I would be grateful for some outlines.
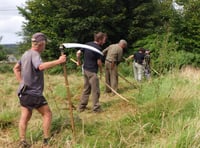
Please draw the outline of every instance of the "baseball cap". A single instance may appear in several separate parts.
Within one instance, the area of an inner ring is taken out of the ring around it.
[[[33,34],[31,40],[33,42],[47,41],[47,39],[46,35],[40,32],[36,32],[38,33]]]

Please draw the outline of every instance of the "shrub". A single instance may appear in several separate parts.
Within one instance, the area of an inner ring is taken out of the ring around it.
[[[12,71],[14,64],[3,63],[1,64],[0,65],[0,72],[2,73],[13,72],[13,69]]]
[[[3,129],[8,127],[14,124],[15,122],[17,113],[16,112],[12,112],[7,110],[3,111],[0,113],[0,129]]]

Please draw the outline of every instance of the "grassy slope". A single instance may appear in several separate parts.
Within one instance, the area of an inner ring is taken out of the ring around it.
[[[87,112],[79,113],[74,109],[74,117],[76,133],[76,143],[73,147],[82,148],[88,148],[93,147],[97,148],[106,147],[118,148],[125,147],[134,147],[138,148],[143,147],[147,147],[151,148],[158,147],[168,148],[175,147],[200,147],[199,136],[200,125],[199,112],[200,103],[199,100],[200,75],[198,70],[190,69],[185,69],[184,71],[155,78],[150,82],[143,82],[140,87],[135,88],[119,78],[119,93],[129,100],[130,102],[125,101],[116,95],[112,96],[103,93],[104,89],[103,80],[101,83],[101,96],[100,100],[104,112],[99,114],[95,114],[91,112],[92,105],[90,100]],[[70,147],[72,140],[72,134],[70,126],[70,119],[68,107],[66,99],[66,93],[64,79],[62,75],[56,75],[52,76],[45,74],[45,95],[53,112],[52,132],[51,147],[56,148]],[[0,145],[3,147],[8,147],[12,148],[16,146],[18,138],[18,131],[17,127],[20,111],[18,100],[15,93],[18,85],[13,74],[0,74],[0,90],[2,95],[0,103],[0,124],[1,128],[0,137]],[[33,116],[29,124],[27,135],[29,142],[33,144],[33,147],[40,147],[42,139],[42,132],[40,115],[35,110]],[[83,77],[78,74],[68,75],[73,103],[77,107],[82,90],[83,84]],[[126,79],[133,81],[130,77]]]

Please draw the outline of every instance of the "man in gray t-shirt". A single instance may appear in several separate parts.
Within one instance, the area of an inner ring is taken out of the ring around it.
[[[37,51],[33,50],[29,49],[31,50],[26,51],[23,55],[18,63],[21,65],[21,74],[23,81],[21,81],[20,86],[18,92],[19,94],[23,87],[27,87],[26,88],[24,91],[24,93],[32,95],[41,96],[44,88],[44,82],[43,71],[40,71],[38,68],[41,63],[42,65],[42,61],[40,55]]]
[[[26,131],[28,123],[32,115],[32,110],[35,109],[42,115],[43,121],[43,127],[44,139],[43,143],[44,145],[48,145],[48,141],[50,134],[50,128],[52,117],[52,113],[43,94],[44,84],[44,79],[43,70],[53,67],[62,63],[66,62],[66,55],[63,55],[59,57],[59,59],[52,61],[46,62],[42,62],[40,55],[44,50],[46,45],[47,38],[44,34],[39,32],[34,34],[31,39],[32,43],[31,49],[30,49],[23,54],[21,58],[15,65],[13,69],[15,75],[20,84],[19,86],[18,93],[19,98],[21,106],[21,115],[19,123],[19,127],[20,145],[19,147],[30,147],[30,146],[26,141]]]

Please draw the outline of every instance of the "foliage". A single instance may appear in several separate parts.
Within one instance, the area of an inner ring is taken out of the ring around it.
[[[20,13],[24,16],[27,21],[24,25],[23,33],[25,41],[19,48],[21,53],[27,49],[32,34],[39,31],[44,32],[51,40],[42,56],[46,60],[56,59],[60,54],[59,49],[58,51],[59,44],[66,42],[77,42],[84,43],[93,39],[94,32],[101,31],[108,33],[108,41],[103,48],[112,43],[117,43],[122,37],[128,41],[128,48],[124,54],[131,54],[140,47],[144,47],[150,49],[152,51],[152,65],[160,73],[164,73],[175,68],[180,68],[185,65],[191,64],[189,65],[199,66],[200,61],[199,55],[200,51],[199,34],[200,30],[199,23],[199,14],[200,2],[196,0],[178,0],[176,1],[179,5],[184,6],[183,12],[173,7],[171,0],[125,0],[127,1],[119,0],[62,0],[58,1],[46,0],[28,0],[24,8],[18,7]],[[74,57],[75,50],[67,50],[69,56]],[[76,67],[72,64],[69,64],[69,69],[71,70]],[[131,71],[124,70],[127,75]],[[55,72],[59,72],[56,69]]]
[[[199,38],[200,29],[200,25],[199,27],[200,19],[199,21],[200,15],[198,12],[200,11],[200,1],[194,0],[189,0],[185,2],[184,3],[184,11],[181,15],[176,13],[174,13],[174,18],[172,19],[173,31],[174,35],[176,38],[176,40],[179,44],[179,50],[184,50],[188,52],[195,53],[200,53],[200,45],[199,41],[200,37]]]
[[[4,49],[3,50],[3,46],[0,45],[0,61],[5,60],[6,60],[7,56],[6,58],[6,53]]]
[[[0,72],[3,73],[12,72],[13,71],[13,67],[14,65],[13,64],[3,63],[1,64],[0,65]]]
[[[18,47],[18,45],[14,44],[5,44],[7,45],[3,45],[4,49],[7,55],[8,54],[13,54],[17,55],[19,50],[17,49]]]
[[[17,113],[12,111],[6,110],[2,111],[1,110],[0,117],[0,129],[4,129],[14,125],[14,121],[15,123]]]
[[[150,16],[156,13],[157,15],[155,4],[157,3],[150,0],[138,0],[134,2],[130,0],[126,1],[118,0],[93,0],[95,1],[87,0],[63,0],[59,1],[37,0],[31,0],[27,2],[25,8],[18,8],[21,14],[28,20],[25,24],[23,33],[25,36],[25,41],[30,41],[30,36],[35,32],[41,31],[45,33],[52,41],[49,45],[50,49],[46,51],[45,56],[46,58],[50,57],[54,57],[58,55],[56,48],[58,48],[59,44],[66,42],[78,42],[83,43],[92,40],[94,32],[103,31],[107,33],[109,37],[108,43],[114,43],[119,41],[119,39],[124,38],[128,40],[131,43],[138,39],[142,38],[148,34],[151,34],[156,27],[160,25],[159,21],[158,16]]]

